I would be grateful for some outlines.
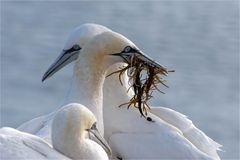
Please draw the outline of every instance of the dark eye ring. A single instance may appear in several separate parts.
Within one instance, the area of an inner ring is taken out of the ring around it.
[[[74,44],[72,48],[75,50],[80,50],[80,46],[76,44],[75,45]]]
[[[93,124],[91,128],[92,129],[96,130],[97,128],[97,123],[96,122],[94,123]]]
[[[126,46],[124,49],[125,54],[126,53],[130,52],[132,48],[130,46]]]

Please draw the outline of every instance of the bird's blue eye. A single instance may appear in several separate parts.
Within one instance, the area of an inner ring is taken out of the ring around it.
[[[126,53],[130,52],[132,48],[130,46],[126,46],[124,49],[125,54]]]
[[[75,46],[74,44],[72,48],[75,50],[80,50],[81,49],[79,45],[75,44]]]
[[[91,129],[96,130],[97,128],[97,123],[96,122],[94,123],[93,124],[92,126]]]

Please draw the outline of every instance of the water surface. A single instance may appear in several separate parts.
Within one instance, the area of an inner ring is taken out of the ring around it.
[[[75,27],[86,22],[92,22],[101,24],[123,34],[133,41],[146,53],[162,64],[177,71],[167,77],[169,89],[165,89],[166,95],[155,94],[155,99],[150,102],[154,105],[160,105],[168,107],[187,115],[192,121],[208,135],[218,142],[224,145],[225,152],[219,154],[225,159],[239,159],[239,153],[239,44],[239,11],[237,1],[203,1],[195,2],[187,1],[153,1],[111,2],[107,1],[101,2],[94,1],[90,2],[38,1],[33,2],[21,1],[1,2],[1,126],[7,126],[16,127],[28,120],[52,111],[61,105],[68,90],[72,73],[72,66],[70,65],[45,82],[41,82],[42,75],[60,52],[66,39],[67,34]]]

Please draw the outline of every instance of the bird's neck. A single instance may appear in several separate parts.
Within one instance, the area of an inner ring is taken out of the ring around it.
[[[87,144],[86,146],[86,142],[85,144],[86,140],[83,136],[81,136],[74,134],[69,133],[68,137],[64,137],[61,139],[58,140],[60,141],[56,144],[54,144],[54,148],[61,153],[66,156],[72,159],[80,159],[87,158],[85,151],[89,148],[86,148]],[[78,136],[80,137],[77,137]]]
[[[133,90],[128,88],[132,85],[128,84],[129,78],[126,73],[127,72],[123,73],[121,77],[119,77],[119,73],[114,74],[110,76],[105,79],[104,84],[103,95],[104,93],[103,104],[104,108],[103,109],[104,116],[105,128],[104,135],[107,140],[109,140],[109,138],[112,134],[112,131],[116,128],[115,125],[120,122],[124,122],[121,120],[124,119],[127,115],[131,113],[129,110],[127,112],[127,104],[123,107],[118,107],[121,105],[126,103],[130,100],[133,95]],[[117,66],[117,64],[108,69],[107,75],[108,75],[120,69],[119,68],[119,67],[123,68],[123,65],[119,64]],[[121,128],[122,128],[120,123],[120,130],[117,129],[117,130],[121,132]],[[121,78],[122,85],[120,82],[119,78]],[[107,128],[113,128],[113,130],[109,129]],[[126,125],[125,123],[124,126]]]
[[[125,65],[120,63],[115,65],[114,65],[108,70],[107,75],[110,75],[110,76],[107,77],[104,82],[104,90],[103,88],[104,97],[103,102],[104,100],[104,106],[106,106],[106,110],[108,107],[114,107],[113,105],[109,105],[114,103],[115,105],[115,107],[127,102],[128,102],[133,95],[133,90],[128,88],[131,87],[131,84],[129,84],[129,78],[126,71],[119,77],[119,73],[113,74],[111,75],[110,74],[114,72],[119,70],[119,68],[123,68]]]
[[[72,103],[79,103],[85,106],[90,110],[92,111],[96,118],[98,122],[98,126],[99,132],[103,134],[103,110],[102,106],[103,100],[103,85],[105,77],[105,72],[101,68],[97,68],[97,66],[93,64],[94,65],[89,66],[87,62],[82,61],[75,65],[74,70],[74,74],[71,86],[69,93],[65,102],[65,104]]]
[[[60,150],[59,151],[68,157],[74,160],[82,159],[95,160],[102,159],[107,160],[108,158],[106,157],[108,157],[106,153],[101,146],[91,140],[81,137],[83,138],[74,139],[70,142],[65,143],[63,148]]]

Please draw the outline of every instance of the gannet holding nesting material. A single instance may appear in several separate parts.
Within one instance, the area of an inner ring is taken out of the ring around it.
[[[118,108],[119,105],[129,100],[129,96],[126,92],[127,85],[125,86],[121,86],[118,79],[113,75],[105,79],[103,100],[104,102],[103,113],[105,136],[107,140],[111,143],[114,152],[117,156],[125,158],[189,158],[194,159],[199,158],[206,159],[210,158],[217,159],[219,158],[216,151],[218,149],[219,145],[204,134],[198,136],[198,133],[202,133],[198,128],[188,124],[193,124],[186,117],[172,110],[164,109],[156,111],[156,115],[148,114],[155,122],[148,122],[144,119],[139,117],[139,113],[135,109],[131,108],[129,110]],[[82,99],[79,87],[74,87],[74,85],[78,86],[80,84],[73,84],[71,95],[68,102],[80,102],[81,104]],[[200,147],[210,149],[217,154],[215,155],[217,156],[206,153]],[[191,135],[193,136],[197,135],[196,139],[199,138],[204,138],[202,142],[196,143]],[[131,152],[131,148],[134,148],[134,146],[138,146],[138,152]],[[154,150],[151,150],[151,147],[147,146],[146,144],[152,145],[154,141]],[[182,129],[185,127],[192,131],[189,133]],[[82,51],[80,51],[79,57],[82,58]],[[125,82],[129,81],[125,75]],[[177,119],[181,119],[182,121],[178,123]],[[110,82],[115,84],[111,86]],[[81,41],[81,37],[79,37],[79,41]],[[118,69],[115,65],[115,70]],[[207,139],[209,142],[205,143]],[[171,123],[168,122],[169,118]],[[159,114],[159,117],[155,116]],[[171,138],[169,140],[169,134]],[[157,150],[159,152],[153,152]],[[140,145],[144,143],[144,145]]]

